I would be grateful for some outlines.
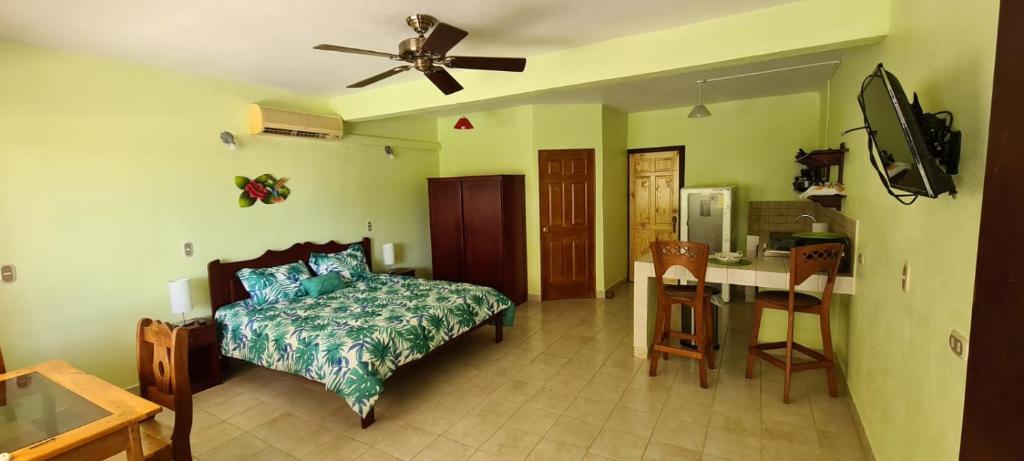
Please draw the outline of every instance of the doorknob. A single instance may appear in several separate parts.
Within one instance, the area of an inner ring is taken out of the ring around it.
[[[546,226],[542,228],[542,232],[546,233],[550,231],[550,228]]]

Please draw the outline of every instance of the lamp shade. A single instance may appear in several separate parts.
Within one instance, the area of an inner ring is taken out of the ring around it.
[[[168,282],[168,287],[171,300],[171,307],[172,313],[179,314],[184,314],[192,309],[192,301],[190,287],[190,279],[184,278]]]
[[[383,263],[387,266],[391,266],[395,264],[395,248],[393,243],[386,243],[382,245],[382,255]]]

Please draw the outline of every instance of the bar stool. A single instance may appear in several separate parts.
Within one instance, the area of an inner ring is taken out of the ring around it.
[[[753,328],[747,358],[746,378],[751,379],[756,357],[785,370],[783,402],[789,403],[792,372],[822,368],[826,371],[829,395],[837,398],[837,386],[834,368],[834,358],[831,337],[829,314],[830,304],[839,264],[844,247],[841,243],[824,244],[796,247],[791,250],[789,270],[789,291],[764,291],[756,294]],[[794,321],[796,312],[819,315],[824,353],[820,353],[794,341]],[[765,308],[788,311],[787,338],[786,342],[757,343],[762,313]],[[797,292],[796,287],[818,272],[826,272],[828,277],[821,299],[811,295]],[[793,350],[801,352],[813,360],[793,363]],[[767,353],[768,350],[785,348],[786,352],[784,361]]]
[[[671,354],[699,360],[699,374],[701,388],[707,388],[707,368],[714,369],[714,354],[712,343],[710,297],[718,292],[716,288],[704,286],[708,264],[709,246],[701,243],[680,241],[657,241],[650,244],[657,278],[658,302],[653,342],[650,353],[650,376],[656,376],[659,356],[664,355],[665,360]],[[671,320],[671,310],[674,303],[694,309],[694,334],[670,330]],[[674,266],[680,266],[687,270],[697,281],[697,285],[666,285],[664,281],[665,273]],[[672,339],[686,339],[695,343],[696,350],[672,346]]]

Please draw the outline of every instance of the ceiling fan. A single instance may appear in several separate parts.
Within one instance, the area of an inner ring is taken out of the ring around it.
[[[399,42],[399,54],[394,54],[326,44],[317,45],[313,49],[383,57],[408,63],[394,68],[352,84],[347,88],[361,88],[414,68],[421,71],[445,96],[464,89],[444,68],[470,69],[513,72],[521,72],[525,69],[526,58],[461,56],[448,56],[447,52],[467,36],[468,32],[445,23],[438,22],[434,17],[423,14],[415,14],[406,18],[406,23],[419,35]],[[432,29],[434,31],[428,36],[424,35]]]

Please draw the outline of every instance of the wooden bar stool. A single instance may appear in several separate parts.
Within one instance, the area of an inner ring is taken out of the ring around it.
[[[753,327],[747,359],[746,378],[751,378],[756,357],[784,370],[784,390],[783,401],[789,403],[792,372],[825,367],[830,397],[838,397],[834,366],[834,358],[831,337],[829,311],[833,289],[844,245],[840,243],[823,244],[796,247],[791,250],[789,273],[789,291],[763,291],[756,295]],[[796,312],[819,315],[824,353],[820,353],[794,341],[794,321]],[[762,310],[767,308],[788,311],[786,342],[757,343],[762,314]],[[797,286],[818,272],[826,272],[828,276],[821,298],[795,291]],[[813,360],[793,363],[793,350],[801,352]],[[768,350],[785,348],[786,352],[784,361],[767,353]]]
[[[709,246],[701,243],[678,241],[657,241],[650,244],[657,278],[658,304],[653,342],[650,353],[650,376],[656,376],[659,358],[662,354],[668,360],[668,353],[699,360],[700,387],[707,388],[707,368],[714,368],[714,356],[710,317],[711,313],[710,297],[718,291],[714,287],[705,287],[705,278],[708,265]],[[673,303],[692,308],[694,315],[694,334],[670,330],[671,320],[671,310]],[[664,280],[665,273],[674,266],[680,266],[687,270],[697,281],[697,285],[665,285]],[[671,345],[674,339],[684,339],[695,342],[696,350]]]

